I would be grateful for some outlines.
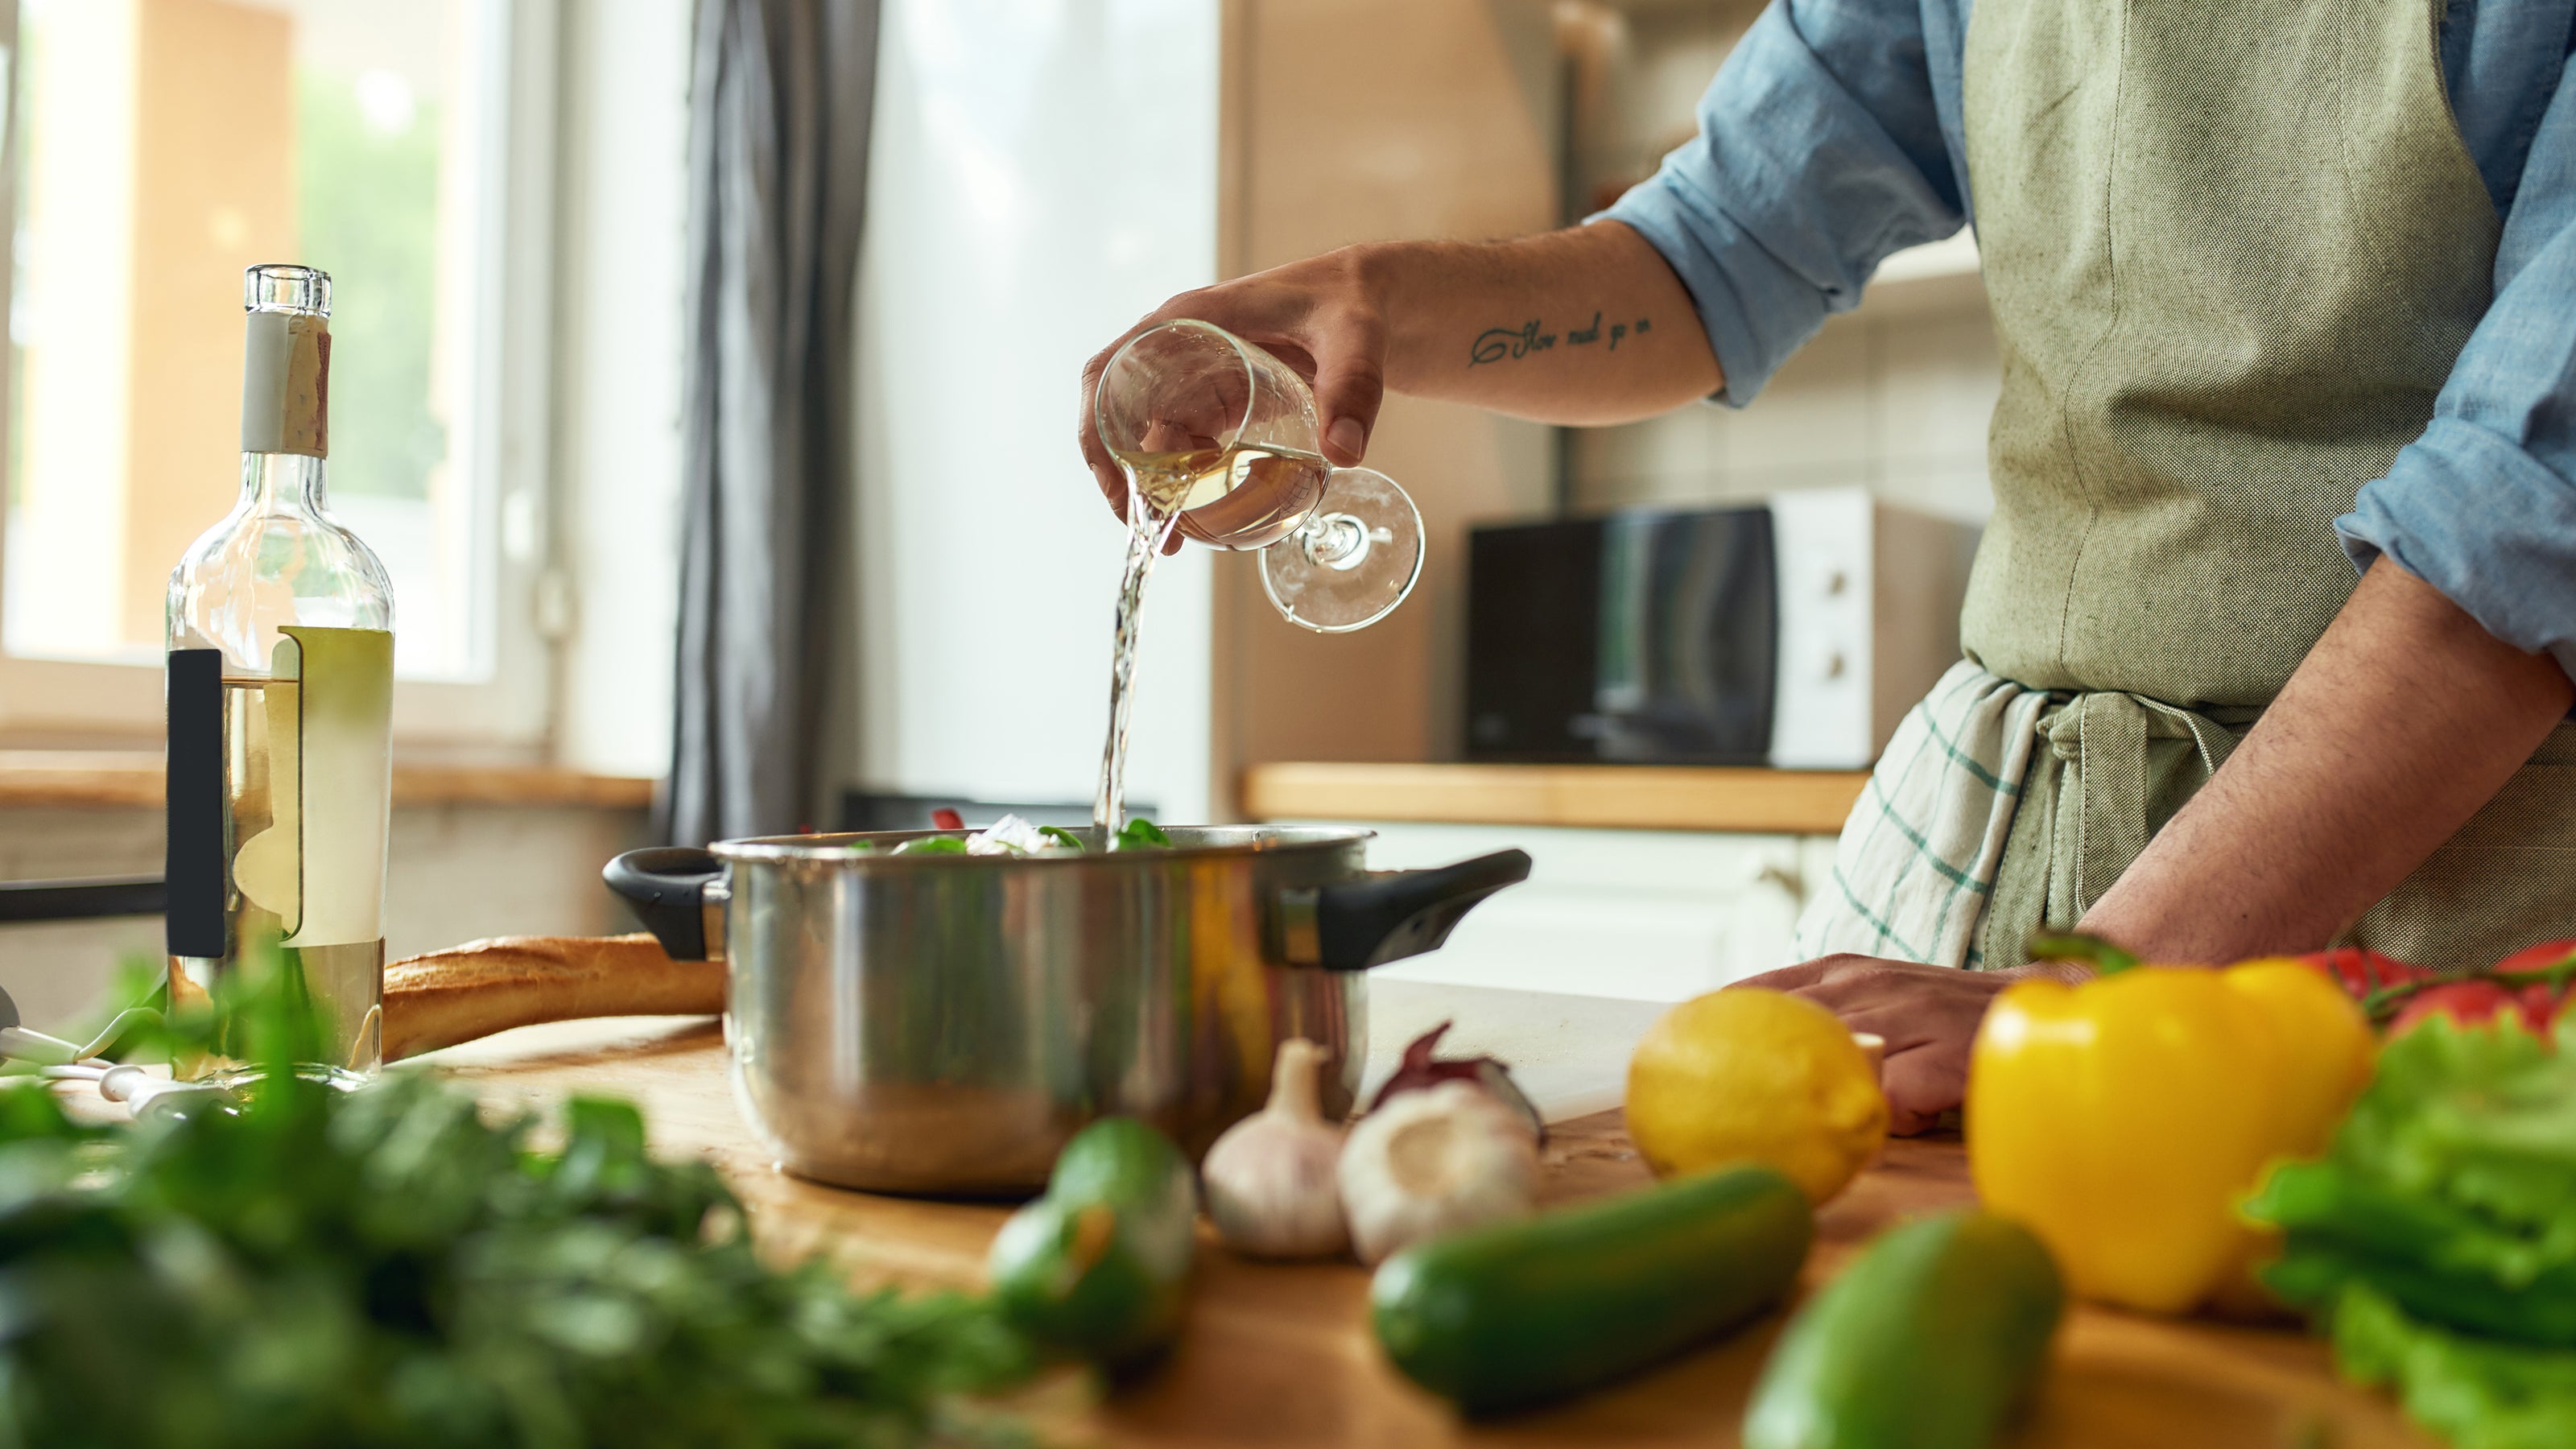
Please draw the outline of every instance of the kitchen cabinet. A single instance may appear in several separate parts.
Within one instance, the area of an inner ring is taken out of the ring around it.
[[[1828,884],[1834,841],[1827,837],[1719,832],[1586,830],[1531,826],[1377,821],[1369,859],[1375,869],[1432,866],[1511,846],[1529,851],[1533,864],[1529,881],[1489,898],[1460,922],[1441,951],[1379,967],[1373,974],[1395,980],[1666,1002],[1679,1001],[1791,962],[1790,944],[1798,914],[1815,889]]]
[[[1789,963],[1796,917],[1817,890],[1829,887],[1836,834],[1866,781],[1864,772],[1604,766],[1295,764],[1258,765],[1247,771],[1242,795],[1253,819],[1363,824],[1379,832],[1369,855],[1375,869],[1429,866],[1507,847],[1525,848],[1533,858],[1531,879],[1477,907],[1438,953],[1379,969],[1391,979],[1664,1001],[1681,1000]]]

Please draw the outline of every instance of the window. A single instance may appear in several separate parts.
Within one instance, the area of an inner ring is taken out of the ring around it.
[[[334,276],[329,482],[332,511],[387,564],[396,597],[397,732],[411,738],[534,741],[544,722],[545,649],[528,617],[543,540],[544,317],[514,318],[513,301],[544,296],[546,237],[542,182],[549,154],[550,5],[525,0],[16,0],[13,17],[6,511],[0,514],[0,730],[148,729],[156,723],[166,572],[237,495],[242,269],[262,261],[322,266]]]

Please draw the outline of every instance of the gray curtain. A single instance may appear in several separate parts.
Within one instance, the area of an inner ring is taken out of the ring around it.
[[[698,0],[691,107],[682,549],[674,758],[659,809],[658,833],[676,843],[791,831],[808,822],[817,801],[818,741],[826,667],[840,641],[836,558],[847,509],[854,277],[863,209],[879,0]]]

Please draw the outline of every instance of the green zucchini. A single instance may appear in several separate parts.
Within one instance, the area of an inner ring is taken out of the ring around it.
[[[1376,1336],[1397,1368],[1472,1415],[1534,1406],[1618,1379],[1749,1321],[1782,1300],[1793,1284],[1813,1239],[1813,1214],[1804,1196],[1786,1177],[1768,1167],[1746,1166],[1679,1179],[1612,1199],[1435,1240],[1394,1255],[1375,1274],[1371,1295]]]
[[[1046,1193],[1014,1214],[992,1244],[987,1263],[996,1300],[1013,1325],[1042,1345],[1118,1368],[1149,1357],[1168,1343],[1179,1325],[1193,1251],[1197,1205],[1194,1175],[1187,1160],[1163,1134],[1135,1119],[1108,1117],[1080,1131],[1058,1155]]]
[[[1798,1313],[1777,1344],[1749,1403],[1742,1434],[1744,1449],[1979,1449],[1992,1444],[2031,1391],[2042,1370],[2065,1300],[2060,1276],[2045,1247],[2023,1226],[1991,1214],[1962,1211],[1912,1222],[1884,1234]]]

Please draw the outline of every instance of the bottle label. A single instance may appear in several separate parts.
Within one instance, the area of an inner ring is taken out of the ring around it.
[[[269,827],[239,843],[233,862],[233,884],[248,901],[276,915],[285,934],[282,945],[295,948],[363,943],[381,938],[389,814],[389,745],[392,692],[392,634],[381,630],[286,625],[274,650],[272,669],[262,694],[266,730]]]
[[[327,397],[330,336],[326,317],[276,312],[247,313],[241,448],[245,453],[284,453],[327,458]]]
[[[174,956],[217,959],[226,955],[226,922],[222,655],[218,649],[184,649],[169,652],[167,679],[166,830],[165,867],[167,951]]]

